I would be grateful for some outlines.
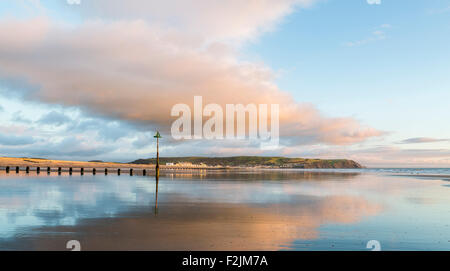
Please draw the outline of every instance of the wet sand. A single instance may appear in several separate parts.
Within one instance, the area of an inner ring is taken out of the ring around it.
[[[83,250],[181,250],[185,251],[214,250],[366,250],[365,244],[370,240],[380,240],[384,250],[397,250],[450,249],[450,204],[450,191],[441,180],[423,180],[407,177],[348,173],[278,171],[224,172],[163,173],[157,183],[153,176],[104,176],[56,174],[0,174],[0,250],[66,250],[66,243],[70,240],[79,240]]]

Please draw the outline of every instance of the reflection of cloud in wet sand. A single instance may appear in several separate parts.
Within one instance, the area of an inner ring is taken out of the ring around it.
[[[43,227],[36,230],[40,235],[35,239],[21,240],[20,249],[64,249],[66,241],[72,239],[80,240],[84,250],[228,250],[276,250],[287,246],[297,239],[313,239],[318,237],[318,226],[329,223],[354,223],[366,216],[374,215],[382,210],[380,205],[370,203],[361,197],[340,196],[323,198],[315,197],[309,197],[299,200],[298,204],[253,205],[235,204],[201,203],[177,205],[164,205],[160,208],[158,216],[154,216],[151,210],[144,209],[144,214],[140,212],[124,214],[120,217],[111,218],[87,219],[75,227],[70,226],[58,227]],[[19,245],[16,240],[15,246]]]

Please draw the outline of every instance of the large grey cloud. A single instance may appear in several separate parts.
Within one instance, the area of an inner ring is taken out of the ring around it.
[[[312,138],[314,143],[341,144],[351,144],[382,134],[377,130],[365,127],[352,118],[329,118],[322,116],[314,106],[296,103],[290,95],[278,89],[273,83],[271,71],[263,65],[239,61],[225,44],[207,45],[201,41],[186,43],[186,38],[176,32],[170,32],[141,21],[121,21],[110,23],[91,21],[75,28],[58,25],[46,19],[39,19],[32,21],[5,21],[0,23],[0,77],[21,78],[36,87],[26,95],[30,99],[36,99],[50,103],[81,107],[89,111],[119,119],[160,126],[163,130],[168,128],[174,119],[170,116],[170,110],[173,105],[180,102],[192,105],[194,95],[203,95],[205,104],[212,102],[220,104],[279,103],[280,107],[281,135],[293,138]]]
[[[37,100],[47,103],[81,108],[85,113],[98,117],[72,121],[54,113],[43,117],[39,122],[57,126],[66,125],[66,129],[55,135],[59,140],[67,134],[87,134],[95,138],[95,143],[100,149],[109,142],[136,138],[130,146],[129,152],[145,147],[152,137],[143,131],[158,128],[167,133],[174,118],[170,117],[170,108],[177,103],[193,104],[193,95],[202,95],[205,103],[231,104],[268,103],[278,103],[281,107],[280,113],[282,145],[299,145],[323,143],[340,145],[357,143],[383,134],[377,130],[363,125],[353,118],[332,118],[322,115],[313,105],[297,103],[289,94],[282,91],[275,85],[273,72],[263,64],[244,61],[237,56],[240,46],[268,31],[273,30],[282,19],[297,8],[313,4],[316,0],[272,0],[250,1],[230,0],[170,1],[138,0],[122,1],[114,0],[83,1],[81,5],[67,5],[60,1],[61,8],[80,17],[82,22],[74,25],[61,24],[44,15],[53,12],[47,2],[34,0],[29,8],[37,10],[41,17],[25,20],[11,18],[0,20],[0,79],[7,83],[9,94],[20,93],[23,99]],[[189,142],[188,146],[179,141],[175,148],[167,148],[165,153],[180,154],[181,149],[186,150],[184,155],[192,152],[209,155],[224,154],[261,153],[258,147],[250,142],[221,142],[218,148],[216,142]],[[54,142],[48,142],[48,147],[56,147]],[[45,148],[34,151],[44,154]],[[120,152],[127,153],[126,146]],[[115,146],[109,154],[117,151]]]

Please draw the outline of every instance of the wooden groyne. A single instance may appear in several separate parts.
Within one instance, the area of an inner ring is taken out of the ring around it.
[[[155,174],[155,164],[142,164],[122,163],[95,161],[88,162],[78,161],[53,160],[36,158],[22,158],[0,157],[0,173],[5,175],[5,172],[11,173],[15,171],[19,173],[31,172],[40,174],[48,172],[50,173],[54,172],[69,173],[71,167],[73,174],[87,174],[98,175],[119,174],[119,168],[120,170],[120,174],[128,174],[139,175]],[[195,165],[160,165],[160,172],[176,172],[215,170],[225,170],[231,168],[217,166]]]
[[[8,166],[4,167],[0,167],[0,170],[10,174],[13,168],[16,174],[21,172],[41,174],[43,170],[48,174],[54,173],[58,173],[60,175],[63,173],[67,173],[71,175],[76,173],[82,175],[89,174],[96,175],[101,171],[104,175],[113,174],[119,175],[126,174],[132,176],[137,175],[141,176],[145,176],[152,172],[152,175],[155,171],[155,168],[141,168],[143,167],[135,168],[95,168],[73,167],[52,167],[48,166],[44,167],[38,166],[34,167],[26,166]],[[165,172],[188,171],[220,170],[229,169],[216,167],[212,168],[206,167],[164,167],[164,166],[160,168],[160,171]]]
[[[134,174],[145,176],[150,172],[155,170],[148,169],[120,168],[82,168],[84,167],[78,168],[70,167],[66,168],[60,167],[46,167],[45,170],[46,174],[56,173],[60,174],[65,173],[69,173],[71,175],[75,173],[82,175],[88,173],[96,176],[98,171],[103,172],[104,175],[108,175],[110,173],[119,175],[124,174],[128,174],[131,176],[136,175]],[[8,166],[0,168],[1,171],[5,171],[8,175],[11,173],[11,168],[14,168],[15,173],[25,172],[26,174],[32,173],[41,174],[42,170],[42,167],[30,167],[28,166],[24,167],[16,166],[14,167]]]

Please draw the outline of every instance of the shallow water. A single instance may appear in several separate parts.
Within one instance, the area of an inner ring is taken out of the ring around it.
[[[79,240],[83,250],[367,250],[366,245],[369,240],[379,240],[382,250],[450,250],[450,184],[445,177],[423,178],[386,175],[388,173],[371,171],[333,172],[324,171],[310,172],[292,170],[288,171],[213,172],[190,172],[162,174],[158,182],[151,176],[84,175],[30,174],[0,173],[0,250],[66,250],[66,243],[70,240]]]

